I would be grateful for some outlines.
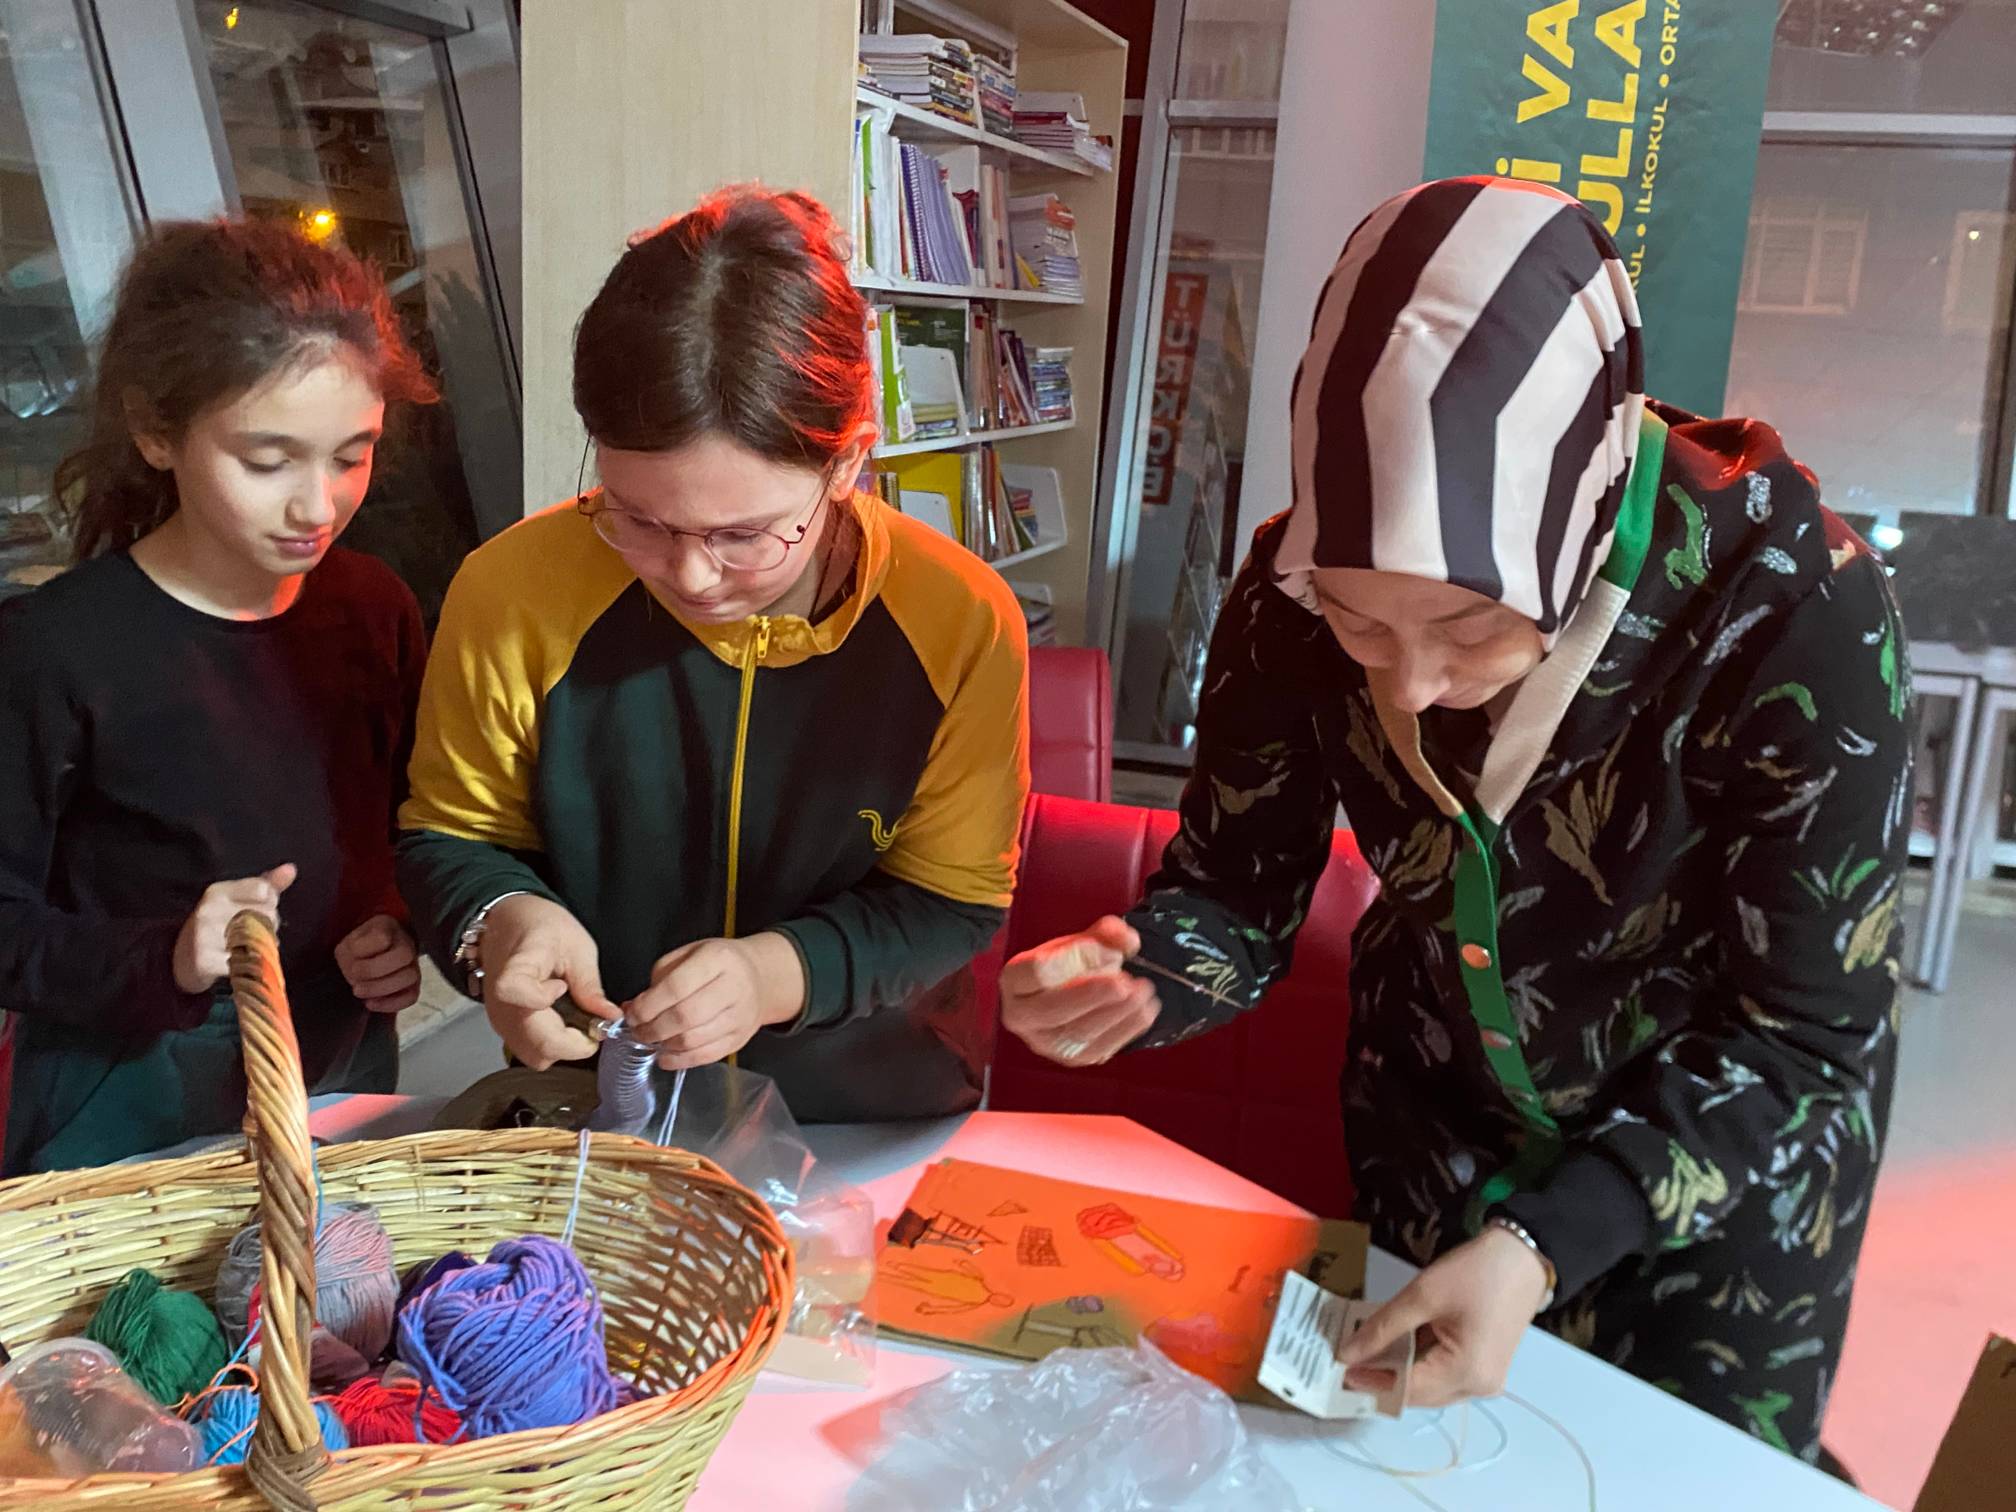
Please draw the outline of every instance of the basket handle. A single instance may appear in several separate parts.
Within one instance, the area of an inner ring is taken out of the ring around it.
[[[279,1512],[311,1512],[319,1505],[307,1487],[328,1461],[310,1396],[310,1356],[316,1283],[314,1256],[316,1198],[304,1077],[272,923],[248,910],[232,918],[227,933],[231,987],[241,1033],[248,1085],[245,1131],[257,1171],[262,1235],[260,1408],[246,1463],[251,1484]]]

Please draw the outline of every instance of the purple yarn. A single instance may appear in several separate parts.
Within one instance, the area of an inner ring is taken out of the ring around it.
[[[399,1354],[434,1395],[463,1418],[465,1437],[482,1438],[524,1430],[572,1425],[614,1409],[620,1397],[607,1363],[603,1313],[592,1283],[571,1248],[538,1235],[497,1243],[484,1263],[447,1272],[416,1293],[398,1315]]]

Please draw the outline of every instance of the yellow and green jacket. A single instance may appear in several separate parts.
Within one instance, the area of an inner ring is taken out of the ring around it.
[[[1025,624],[1008,585],[954,542],[864,494],[851,502],[860,538],[849,590],[823,618],[757,617],[725,626],[689,625],[665,607],[570,505],[555,506],[507,530],[467,558],[446,599],[423,688],[409,798],[400,814],[399,881],[425,945],[445,969],[470,916],[501,894],[525,889],[565,905],[597,939],[604,990],[619,1003],[642,991],[659,956],[693,940],[777,930],[798,947],[808,976],[808,1007],[796,1023],[757,1034],[740,1063],[775,1078],[797,1117],[809,1121],[924,1116],[974,1105],[988,1051],[966,967],[1000,927],[1015,882],[1020,818],[1028,787]]]

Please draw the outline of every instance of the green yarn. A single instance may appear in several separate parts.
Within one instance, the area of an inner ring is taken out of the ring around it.
[[[162,1281],[145,1270],[135,1269],[107,1295],[86,1331],[87,1338],[108,1348],[130,1375],[161,1404],[171,1407],[189,1395],[203,1390],[230,1359],[222,1329],[208,1306],[194,1294],[163,1289]]]

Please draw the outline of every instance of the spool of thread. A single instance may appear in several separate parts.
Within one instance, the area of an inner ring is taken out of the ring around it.
[[[608,1367],[602,1308],[592,1283],[572,1249],[540,1235],[496,1244],[485,1263],[449,1273],[416,1294],[398,1316],[399,1357],[415,1370],[427,1390],[463,1418],[468,1437],[481,1438],[528,1429],[572,1425],[613,1409],[619,1397]]]
[[[332,1203],[325,1207],[314,1245],[317,1279],[315,1311],[319,1324],[368,1363],[381,1359],[390,1343],[399,1289],[391,1241],[373,1209],[365,1205]],[[217,1311],[232,1347],[243,1343],[252,1325],[254,1289],[259,1285],[263,1248],[257,1224],[240,1231],[233,1239],[218,1272],[216,1287]]]
[[[246,1386],[230,1386],[217,1389],[205,1401],[199,1426],[203,1459],[205,1465],[233,1465],[245,1463],[259,1410],[258,1392]],[[318,1398],[312,1403],[326,1448],[334,1452],[351,1447],[346,1427],[329,1400]]]
[[[423,1399],[421,1383],[412,1375],[356,1381],[333,1400],[334,1409],[345,1425],[351,1445],[358,1447],[423,1442],[438,1444],[453,1441],[461,1431],[461,1420],[456,1413],[430,1395]]]
[[[86,1330],[86,1337],[111,1351],[127,1371],[158,1403],[171,1406],[204,1389],[229,1358],[229,1349],[217,1319],[201,1299],[190,1293],[169,1290],[151,1273],[136,1268],[108,1294]]]

